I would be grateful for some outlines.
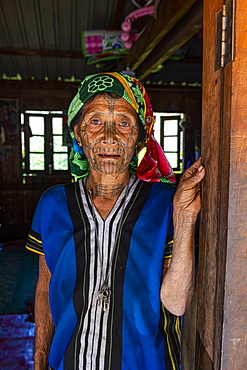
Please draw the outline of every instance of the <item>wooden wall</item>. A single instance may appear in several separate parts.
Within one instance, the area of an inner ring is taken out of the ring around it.
[[[227,20],[227,24],[233,23],[234,27],[233,41],[234,55],[233,61],[227,64],[222,68],[215,70],[216,44],[216,15],[227,2],[223,0],[204,0],[204,11],[203,64],[202,145],[202,157],[206,170],[206,176],[202,188],[202,195],[203,205],[201,215],[200,234],[197,327],[197,343],[196,370],[234,370],[247,368],[247,341],[246,328],[247,306],[246,302],[247,282],[246,266],[247,258],[246,230],[247,226],[247,121],[246,117],[247,107],[247,36],[247,4],[246,0],[235,0],[234,4],[235,8],[232,18]],[[227,37],[227,44],[231,42]]]
[[[18,135],[7,136],[4,146],[10,145],[12,148],[12,155],[10,159],[5,161],[0,161],[0,202],[1,206],[0,215],[1,220],[0,233],[0,238],[25,238],[29,230],[34,210],[39,198],[43,191],[49,187],[59,183],[66,183],[72,181],[70,176],[45,176],[29,178],[28,182],[23,184],[21,164],[21,143],[20,122],[19,125]],[[67,109],[70,102],[77,90],[78,82],[69,83],[56,81],[22,81],[0,80],[0,98],[14,99],[18,99],[19,114],[27,109],[45,109],[58,110]],[[188,125],[186,128],[186,141],[189,146],[195,129],[200,129],[201,115],[201,93],[200,89],[182,89],[178,90],[173,88],[169,89],[146,87],[155,111],[178,112],[183,112],[187,114],[188,120]]]
[[[29,178],[27,183],[23,184],[21,161],[21,143],[20,120],[19,121],[19,127],[17,135],[10,135],[6,136],[6,140],[2,145],[12,147],[12,154],[10,159],[5,161],[0,161],[0,197],[1,211],[0,215],[1,219],[0,238],[26,237],[29,229],[35,207],[40,196],[45,189],[58,183],[63,183],[71,181],[71,176],[46,176]],[[0,98],[13,99],[18,99],[18,109],[19,115],[27,109],[44,109],[58,110],[67,109],[70,101],[77,89],[78,83],[51,82],[41,81],[20,81],[0,80]]]

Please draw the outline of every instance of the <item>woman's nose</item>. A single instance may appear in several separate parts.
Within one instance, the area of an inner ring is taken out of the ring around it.
[[[104,124],[104,137],[103,142],[107,144],[112,144],[116,143],[116,126],[114,122],[110,121],[106,121]]]

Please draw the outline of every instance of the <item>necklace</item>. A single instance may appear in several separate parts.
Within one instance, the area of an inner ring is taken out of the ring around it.
[[[103,265],[102,261],[103,261],[102,255],[100,249],[100,245],[98,235],[96,216],[96,210],[93,201],[93,194],[89,181],[88,188],[88,193],[92,211],[93,218],[95,226],[95,235],[96,245],[98,253],[101,271],[101,277],[103,281],[98,291],[97,296],[97,300],[103,311],[105,311],[109,308],[109,304],[111,292],[111,289],[109,283],[109,276],[110,270],[117,245],[119,237],[121,227],[128,193],[130,180],[126,186],[123,204],[121,209],[121,213],[116,232],[115,242],[114,243],[107,270],[106,271],[104,276],[103,271]]]

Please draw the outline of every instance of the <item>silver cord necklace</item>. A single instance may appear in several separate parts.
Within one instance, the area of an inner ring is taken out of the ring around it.
[[[96,209],[93,202],[93,192],[90,186],[90,182],[88,177],[88,191],[89,198],[91,205],[92,213],[95,226],[95,235],[96,245],[98,253],[101,271],[101,279],[103,282],[100,287],[97,294],[97,300],[103,311],[106,311],[109,307],[110,297],[111,293],[111,289],[109,283],[109,276],[110,270],[117,245],[122,224],[124,212],[125,207],[129,188],[130,180],[126,186],[123,204],[121,210],[121,215],[118,223],[115,240],[110,259],[110,260],[104,276],[103,271],[103,259],[102,254],[100,248],[100,242],[99,242],[97,225],[96,216]]]

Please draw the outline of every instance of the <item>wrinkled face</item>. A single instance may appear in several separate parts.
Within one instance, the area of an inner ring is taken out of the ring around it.
[[[128,168],[130,161],[133,157],[136,143],[138,138],[139,130],[137,119],[137,114],[130,104],[125,100],[115,95],[111,96],[106,94],[96,96],[93,101],[86,103],[83,109],[82,116],[79,123],[74,130],[76,139],[83,150],[89,162],[92,169],[105,174],[116,174],[124,172]]]

